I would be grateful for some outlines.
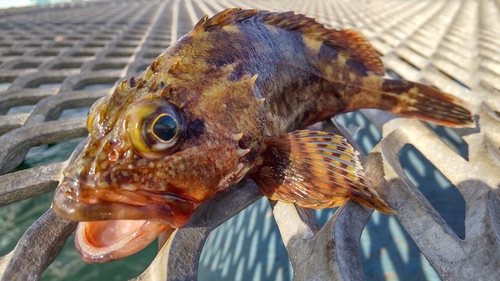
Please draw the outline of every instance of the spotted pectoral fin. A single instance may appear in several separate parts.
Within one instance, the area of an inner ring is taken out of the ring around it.
[[[293,132],[283,136],[265,139],[266,149],[260,155],[261,162],[255,172],[250,176],[257,184],[262,193],[271,199],[296,204],[302,207],[318,209],[338,206],[344,204],[349,199],[390,215],[394,212],[378,195],[370,186],[366,179],[355,150],[343,137],[327,133],[303,130]]]

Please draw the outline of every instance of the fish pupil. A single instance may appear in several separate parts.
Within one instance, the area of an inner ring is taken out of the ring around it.
[[[170,141],[176,136],[177,132],[177,123],[175,119],[171,116],[169,115],[162,115],[156,119],[153,125],[152,130],[156,137],[163,141],[167,142]]]

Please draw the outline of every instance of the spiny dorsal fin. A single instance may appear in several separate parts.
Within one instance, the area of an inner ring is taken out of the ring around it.
[[[228,8],[218,13],[209,19],[206,14],[195,26],[194,30],[199,30],[203,29],[208,32],[211,28],[215,28],[237,23],[241,22],[259,13],[259,10],[254,9],[244,10],[240,8]]]
[[[304,130],[293,132],[283,136],[265,139],[266,150],[261,153],[262,161],[256,172],[248,176],[255,181],[262,193],[271,199],[296,204],[302,207],[317,209],[335,207],[343,204],[350,199],[386,214],[391,214],[395,212],[383,201],[369,184],[366,179],[355,150],[342,136],[321,132]]]
[[[281,28],[298,31],[315,40],[326,42],[338,52],[349,58],[357,59],[361,63],[369,70],[380,76],[384,75],[383,64],[379,55],[368,41],[360,32],[348,29],[340,30],[326,28],[323,24],[318,23],[314,18],[310,18],[304,15],[291,12],[282,13],[262,12],[262,16],[263,22]]]
[[[239,8],[232,8],[223,11],[210,18],[206,16],[196,24],[195,30],[199,31],[203,30],[208,31],[213,28],[219,28],[231,24],[237,24],[247,20],[253,20],[280,28],[299,32],[315,40],[326,43],[348,59],[350,58],[355,59],[365,66],[367,70],[371,71],[380,76],[384,74],[382,62],[379,55],[364,36],[360,33],[356,31],[347,29],[343,30],[327,29],[324,25],[319,23],[313,18],[308,17],[302,14],[294,14],[294,12],[274,12],[253,10],[243,10]]]

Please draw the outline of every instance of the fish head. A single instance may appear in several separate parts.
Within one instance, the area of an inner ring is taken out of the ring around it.
[[[171,47],[163,54],[137,79],[125,80],[117,86],[113,94],[98,101],[91,108],[87,123],[89,138],[83,150],[64,171],[64,180],[57,189],[53,202],[53,209],[58,215],[78,222],[89,222],[81,229],[79,248],[86,247],[92,243],[107,247],[109,240],[114,244],[123,237],[103,237],[105,232],[117,235],[116,227],[121,232],[137,237],[136,229],[157,226],[163,230],[167,227],[178,228],[185,224],[196,207],[216,194],[241,180],[253,166],[263,140],[263,102],[254,84],[257,77],[248,75],[236,80],[232,74],[236,65],[219,66],[208,64],[201,55],[195,56],[187,51],[191,49],[185,41],[184,48]],[[111,255],[91,254],[86,261],[105,261],[122,257],[122,253]]]

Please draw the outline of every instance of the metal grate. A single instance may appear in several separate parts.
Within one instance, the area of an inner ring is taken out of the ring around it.
[[[383,276],[371,276],[367,255],[376,254],[382,260],[387,249],[375,247],[377,234],[393,224],[400,224],[442,280],[496,280],[500,261],[500,77],[500,36],[496,30],[500,21],[500,1],[477,0],[377,1],[254,1],[250,4],[238,0],[230,1],[177,0],[163,1],[130,0],[126,1],[98,1],[0,11],[0,171],[0,207],[22,201],[53,190],[60,180],[60,172],[68,155],[55,159],[53,163],[23,169],[23,159],[37,146],[58,143],[73,139],[71,151],[86,133],[85,116],[89,106],[98,98],[109,93],[116,82],[138,74],[172,42],[185,33],[205,14],[213,14],[227,7],[259,8],[278,11],[293,10],[311,16],[333,28],[354,28],[363,32],[382,55],[388,75],[429,84],[466,100],[476,116],[478,128],[452,130],[438,127],[372,110],[342,116],[322,125],[326,131],[336,127],[362,151],[369,152],[364,159],[364,166],[368,176],[384,200],[398,212],[394,217],[382,217],[354,203],[350,203],[339,209],[320,229],[312,212],[281,203],[272,204],[272,212],[281,236],[273,235],[265,220],[259,239],[271,239],[270,248],[285,246],[293,271],[287,266],[288,262],[267,264],[237,261],[238,249],[231,241],[217,242],[216,236],[231,240],[230,230],[248,240],[258,234],[252,233],[255,216],[269,211],[266,202],[256,204],[244,212],[250,219],[231,220],[232,226],[223,225],[224,231],[214,229],[259,199],[261,195],[252,182],[243,182],[201,206],[186,227],[178,230],[138,280],[196,280],[200,269],[200,279],[247,279],[250,273],[255,278],[274,280],[293,278],[297,280],[376,280]],[[48,209],[24,234],[13,251],[0,258],[2,280],[39,280],[42,272],[54,261],[76,224],[60,219]],[[433,277],[406,267],[405,254],[392,252],[393,274],[406,281]],[[427,187],[417,180],[430,174],[456,193],[435,194],[440,185]],[[442,211],[443,205],[463,205],[450,215]],[[363,134],[352,128],[363,122],[371,133]],[[373,245],[367,254],[360,246],[360,241]],[[212,244],[205,247],[204,258],[199,259],[207,237]],[[266,249],[274,255],[281,251]],[[328,212],[315,215],[324,218]]]

